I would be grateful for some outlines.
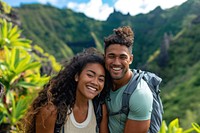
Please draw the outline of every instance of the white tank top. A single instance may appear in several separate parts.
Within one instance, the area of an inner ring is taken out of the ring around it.
[[[88,114],[86,120],[81,123],[79,123],[75,120],[73,112],[70,114],[68,119],[64,126],[64,133],[96,133],[96,117],[94,111],[93,105],[91,100],[89,100],[89,105]],[[60,132],[62,133],[62,131]]]

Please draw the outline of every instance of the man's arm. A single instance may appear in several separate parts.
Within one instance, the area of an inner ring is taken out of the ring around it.
[[[141,121],[133,120],[128,119],[126,122],[125,126],[124,133],[147,133],[148,130],[150,125],[150,120],[145,120]]]
[[[153,97],[152,93],[149,88],[145,81],[141,80],[137,87],[138,87],[132,95],[129,101],[130,102],[129,105],[129,110],[130,108],[127,120],[125,125],[124,132],[125,133],[147,133],[150,126],[151,113],[152,109],[153,101]]]
[[[55,107],[52,105],[48,105],[46,106],[41,108],[39,112],[36,116],[36,133],[54,133],[54,129],[57,116],[57,112]]]

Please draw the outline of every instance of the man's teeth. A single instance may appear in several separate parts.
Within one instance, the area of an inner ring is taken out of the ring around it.
[[[120,68],[113,68],[113,70],[117,70],[115,71],[122,69]]]

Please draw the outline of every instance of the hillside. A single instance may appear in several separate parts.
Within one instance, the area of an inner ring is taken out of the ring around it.
[[[158,63],[159,61],[159,57],[153,62],[148,65],[148,69],[154,71],[156,70],[164,80],[162,88],[162,93],[163,102],[165,110],[164,119],[168,121],[172,120],[176,117],[180,118],[181,124],[185,127],[189,127],[188,123],[196,121],[196,122],[200,123],[200,116],[199,112],[200,108],[199,98],[200,92],[200,82],[199,84],[200,76],[200,51],[199,53],[200,45],[200,36],[199,38],[200,30],[200,13],[195,19],[191,20],[189,25],[185,26],[171,41],[167,51],[168,59],[165,66],[159,67]]]
[[[50,6],[52,5],[46,5],[35,4],[31,5],[23,5],[18,9],[17,10],[19,17],[22,22],[22,27],[24,30],[24,35],[25,35],[30,38],[34,41],[34,43],[38,44],[44,49],[48,51],[54,55],[59,59],[69,58],[70,57],[74,55],[72,54],[78,51],[82,50],[83,47],[92,46],[94,46],[94,41],[91,35],[90,34],[92,28],[95,27],[95,23],[98,27],[99,22],[94,22],[94,20],[88,18],[84,15],[80,13],[75,13],[68,9],[60,9]]]
[[[155,9],[147,14],[140,14],[135,16],[125,15],[119,12],[115,11],[110,15],[107,21],[97,21],[93,19],[87,17],[81,13],[76,13],[68,9],[59,9],[54,7],[50,5],[43,5],[37,4],[23,5],[16,9],[18,13],[19,17],[22,22],[22,27],[26,36],[34,40],[34,42],[54,55],[60,60],[69,57],[78,52],[82,50],[83,48],[92,46],[96,47],[97,40],[103,48],[103,38],[112,32],[112,29],[124,25],[130,25],[133,29],[135,33],[134,52],[135,57],[135,61],[132,67],[142,67],[145,63],[149,57],[154,51],[158,49],[165,33],[174,34],[178,32],[187,24],[187,20],[191,17],[195,17],[198,12],[198,0],[191,0],[178,7],[174,7],[167,10],[163,10],[159,7],[155,8]],[[92,34],[92,33],[96,36],[96,41]]]

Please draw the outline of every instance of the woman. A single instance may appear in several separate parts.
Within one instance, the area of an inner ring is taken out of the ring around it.
[[[98,103],[103,103],[105,99],[110,87],[107,81],[111,82],[110,77],[104,66],[104,59],[103,55],[93,48],[90,48],[78,54],[71,59],[58,74],[57,76],[53,77],[40,93],[33,103],[27,114],[23,120],[21,125],[23,126],[23,131],[27,133],[53,133],[57,132],[72,133],[76,133],[80,132],[85,133],[93,133],[98,132],[103,133],[107,133],[108,129],[107,125],[108,123],[106,105],[102,104],[102,118],[99,127],[99,132],[97,129],[98,122],[96,120],[95,114],[94,107],[91,101],[92,98],[94,105],[98,105]]]

